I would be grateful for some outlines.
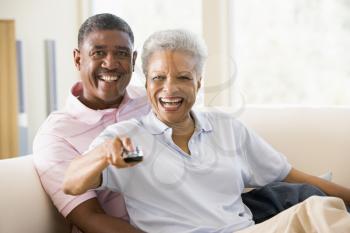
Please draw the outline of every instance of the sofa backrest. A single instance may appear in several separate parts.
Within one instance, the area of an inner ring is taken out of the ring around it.
[[[69,231],[68,225],[65,220],[57,211],[52,204],[42,187],[33,165],[32,155],[29,155],[11,159],[0,160],[0,183],[1,187],[0,202],[0,233],[68,233]]]
[[[253,129],[276,149],[285,154],[293,166],[298,169],[314,175],[321,175],[328,171],[333,172],[333,181],[344,186],[350,187],[350,171],[349,167],[350,161],[350,108],[340,107],[315,108],[297,107],[251,107],[235,113],[230,112],[235,115],[249,127]]]
[[[226,111],[237,117],[260,135],[277,149],[286,155],[293,166],[311,174],[318,175],[329,171],[333,171],[333,180],[340,184],[350,187],[350,108],[293,108],[248,108],[238,112],[230,108],[214,108],[217,110]],[[0,183],[1,187],[0,204],[0,233],[69,233],[68,225],[64,219],[56,210],[42,188],[38,177],[33,165],[32,154],[12,159],[0,160]]]
[[[278,107],[274,106],[268,107],[244,106],[240,108],[220,107],[197,107],[197,109],[208,111],[220,111],[228,113],[240,120],[248,127],[255,131],[276,149],[286,155],[288,159],[295,168],[313,175],[321,175],[330,171],[333,175],[332,181],[350,188],[350,171],[349,167],[350,161],[350,107],[300,107],[296,106],[284,107]]]

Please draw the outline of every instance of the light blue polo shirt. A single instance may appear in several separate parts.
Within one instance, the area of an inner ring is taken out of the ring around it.
[[[226,114],[219,112],[204,112],[192,111],[191,113],[195,120],[195,131],[190,140],[188,145],[191,155],[185,153],[171,140],[172,129],[157,119],[152,112],[142,118],[125,121],[110,126],[92,143],[91,148],[95,147],[108,138],[127,136],[131,138],[134,144],[140,147],[144,155],[144,161],[131,168],[119,169],[113,166],[107,167],[103,172],[103,183],[99,189],[110,189],[123,193],[131,223],[145,232],[164,233],[231,233],[254,224],[250,210],[242,203],[241,194],[245,187],[254,187],[263,186],[271,182],[283,180],[290,171],[291,166],[283,155],[276,151],[267,143],[237,120]]]

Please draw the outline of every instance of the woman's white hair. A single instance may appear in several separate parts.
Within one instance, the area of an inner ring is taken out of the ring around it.
[[[207,57],[207,48],[203,39],[198,36],[192,32],[187,30],[181,29],[176,29],[172,30],[164,30],[158,31],[154,33],[144,42],[142,54],[141,58],[142,60],[142,68],[145,75],[147,78],[148,68],[148,63],[151,56],[154,52],[168,50],[175,50],[187,52],[193,55],[197,59],[196,70],[200,76],[202,75],[204,67],[205,62]]]

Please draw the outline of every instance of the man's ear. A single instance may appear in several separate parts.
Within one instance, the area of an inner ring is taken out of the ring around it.
[[[132,63],[133,67],[132,71],[136,70],[135,69],[135,65],[137,56],[137,51],[134,51],[133,54]]]
[[[73,51],[74,63],[77,69],[80,71],[81,61],[80,51],[78,49],[74,49]]]

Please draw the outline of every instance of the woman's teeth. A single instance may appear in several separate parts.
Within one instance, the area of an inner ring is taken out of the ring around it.
[[[181,104],[182,100],[182,98],[160,98],[160,102],[164,105],[177,105]]]

